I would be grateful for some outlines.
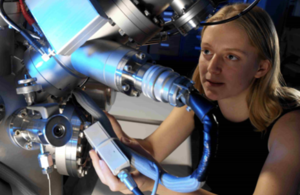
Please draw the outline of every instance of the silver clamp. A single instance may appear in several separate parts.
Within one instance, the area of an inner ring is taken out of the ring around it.
[[[38,80],[35,78],[27,78],[27,75],[25,75],[25,79],[21,80],[18,81],[18,84],[23,85],[25,86],[19,87],[16,90],[17,94],[21,94],[25,96],[25,99],[27,103],[29,106],[33,104],[35,100],[35,92],[41,91],[42,90],[42,86],[38,84],[32,84]]]

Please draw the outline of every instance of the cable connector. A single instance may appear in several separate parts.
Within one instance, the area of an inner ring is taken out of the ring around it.
[[[87,139],[90,144],[95,150],[99,155],[106,163],[114,175],[117,175],[123,170],[130,168],[130,162],[126,155],[123,152],[118,146],[115,141],[119,139],[118,138],[110,137],[110,136],[100,123],[101,122],[97,122],[92,125],[83,131]]]
[[[118,175],[118,176],[121,181],[122,182],[123,182],[130,191],[134,191],[132,190],[137,187],[137,184],[136,183],[129,172],[127,171],[129,170],[125,169],[121,171]]]

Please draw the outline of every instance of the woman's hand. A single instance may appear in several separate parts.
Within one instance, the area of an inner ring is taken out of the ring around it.
[[[119,191],[124,194],[131,194],[133,193],[129,190],[128,190],[124,183],[121,182],[117,177],[113,175],[106,163],[101,159],[99,157],[94,150],[91,150],[90,153],[93,165],[102,183],[106,185],[110,188],[111,191]],[[152,190],[153,185],[154,181],[145,176],[141,174],[136,170],[136,171],[132,172],[131,174],[138,186],[141,191],[145,191]],[[147,155],[149,155],[138,143],[138,142],[133,139],[122,138],[121,141],[126,145],[136,151],[140,153],[147,153]]]
[[[94,150],[91,150],[90,153],[93,165],[102,183],[106,185],[110,188],[111,191],[119,191],[125,194],[131,194],[133,193],[129,190],[127,188],[117,177],[113,175],[106,163],[101,159],[99,157]],[[115,118],[111,115],[104,111],[108,118],[109,119],[114,131],[121,142],[122,142],[126,145],[140,154],[148,158],[149,159],[154,160],[152,156],[134,139],[131,138],[127,135],[123,131],[120,125]],[[152,187],[154,183],[154,181],[145,176],[141,174],[136,170],[136,171],[132,172],[131,174],[133,178],[136,182],[139,188],[143,191],[152,190]]]

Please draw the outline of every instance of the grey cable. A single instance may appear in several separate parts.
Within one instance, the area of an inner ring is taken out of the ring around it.
[[[49,174],[47,172],[47,176],[49,183],[48,181],[49,185],[49,195],[51,195],[51,182]]]

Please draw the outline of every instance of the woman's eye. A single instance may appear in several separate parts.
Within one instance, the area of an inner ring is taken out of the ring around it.
[[[239,59],[235,56],[233,55],[227,55],[227,58],[230,60],[235,61]]]
[[[208,55],[212,53],[208,50],[202,50],[202,52],[206,55]]]

